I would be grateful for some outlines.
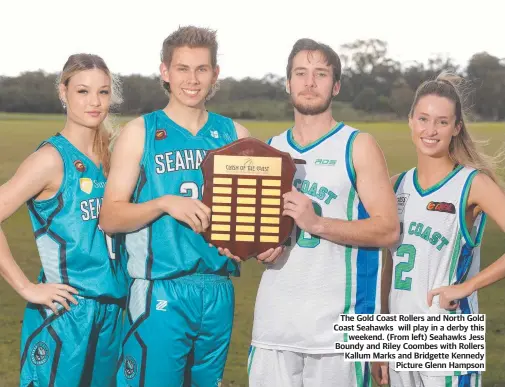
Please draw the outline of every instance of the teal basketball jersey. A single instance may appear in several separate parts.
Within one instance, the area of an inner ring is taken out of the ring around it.
[[[100,229],[98,222],[106,181],[102,168],[95,165],[92,161],[69,142],[64,136],[58,134],[45,141],[40,145],[51,144],[59,153],[64,163],[64,176],[59,190],[52,198],[45,200],[30,199],[27,203],[37,246],[42,264],[40,279],[42,282],[67,284],[77,289],[81,297],[107,297],[119,299],[127,295],[127,275],[120,258],[116,259],[114,241]]]
[[[162,109],[144,116],[145,130],[144,152],[141,161],[139,179],[131,200],[136,203],[146,202],[165,195],[177,195],[201,200],[204,180],[200,165],[208,150],[219,148],[236,140],[237,136],[234,124],[231,119],[209,112],[206,124],[194,135],[170,119]],[[128,255],[128,272],[132,278],[147,279],[168,279],[192,273],[234,275],[239,275],[237,263],[219,254],[216,248],[209,246],[201,235],[196,233],[186,224],[165,214],[139,230],[126,235],[125,242]]]

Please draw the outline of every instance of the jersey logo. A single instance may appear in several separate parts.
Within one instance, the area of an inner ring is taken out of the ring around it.
[[[455,214],[455,208],[454,204],[445,202],[434,202],[432,201],[427,205],[426,209],[429,211],[443,212],[453,214]]]
[[[219,134],[217,130],[212,130],[211,129],[210,134],[213,138],[217,139],[219,138]]]
[[[403,214],[406,204],[409,198],[410,194],[404,193],[397,195],[397,210],[398,214]]]
[[[93,187],[93,183],[91,179],[89,178],[80,178],[79,180],[80,190],[86,193],[89,194],[92,192]]]
[[[157,300],[156,310],[161,311],[162,311],[166,312],[167,302],[166,300]]]
[[[316,165],[329,166],[333,166],[335,165],[337,160],[325,159],[316,159],[315,164]]]
[[[38,366],[44,364],[48,361],[49,357],[49,349],[45,342],[38,342],[35,346],[31,353],[31,359],[33,363],[34,364]]]
[[[155,133],[155,139],[158,140],[162,140],[166,138],[167,137],[166,130],[164,129],[157,129]]]
[[[84,172],[86,170],[85,166],[81,160],[76,160],[75,162],[74,160],[74,165],[78,172]]]
[[[132,357],[128,356],[125,358],[124,367],[124,374],[127,379],[132,379],[135,377],[137,370],[137,366],[136,362]]]

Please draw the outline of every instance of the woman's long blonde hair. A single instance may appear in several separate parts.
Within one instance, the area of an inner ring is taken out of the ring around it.
[[[108,75],[111,81],[111,99],[110,110],[122,103],[121,87],[119,79],[111,73],[104,61],[100,56],[89,54],[75,54],[70,56],[65,64],[61,73],[57,80],[57,88],[61,84],[67,87],[71,77],[82,71],[94,69],[100,69]],[[93,150],[98,156],[104,171],[108,175],[110,164],[110,155],[112,146],[120,131],[120,127],[115,121],[110,111],[95,134],[93,146]]]
[[[474,168],[486,174],[498,184],[500,184],[500,180],[497,174],[497,170],[500,164],[504,159],[504,149],[493,157],[486,155],[483,151],[479,149],[478,141],[473,139],[467,129],[464,116],[467,95],[464,92],[463,88],[465,83],[464,79],[458,76],[447,72],[443,72],[434,80],[426,81],[420,85],[416,91],[414,99],[408,116],[412,118],[414,110],[419,100],[423,97],[429,95],[435,95],[446,98],[452,101],[455,105],[456,125],[460,125],[460,130],[458,134],[452,138],[449,148],[449,156],[455,163]]]

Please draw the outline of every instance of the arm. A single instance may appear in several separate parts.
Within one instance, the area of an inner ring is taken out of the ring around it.
[[[381,314],[389,314],[389,297],[392,279],[393,263],[390,250],[385,248],[382,273],[381,278]],[[381,386],[389,384],[389,366],[387,362],[380,361],[378,362],[372,362],[372,375],[377,385]]]
[[[196,232],[200,232],[208,226],[210,215],[210,210],[198,200],[170,195],[166,195],[143,203],[131,203],[130,200],[140,175],[140,163],[143,155],[145,130],[143,120],[141,116],[127,124],[116,142],[111,159],[111,166],[104,195],[103,203],[100,213],[100,226],[106,233],[129,232],[138,230],[166,213],[186,223]]]
[[[385,248],[384,254],[384,258],[381,279],[381,309],[380,313],[385,314],[389,314],[389,297],[392,279],[393,263],[390,250]],[[381,386],[389,384],[389,367],[388,362],[380,361],[376,362],[372,362],[372,375],[377,385]],[[391,179],[396,180],[397,176],[396,176]]]
[[[249,132],[245,127],[238,123],[234,121],[234,123],[237,134],[238,139],[250,137],[250,133]]]
[[[381,279],[381,314],[390,314],[389,305],[389,296],[391,287],[393,270],[393,263],[390,249],[385,249],[383,254],[384,258]],[[387,362],[381,362],[372,362],[372,375],[377,385],[381,386],[389,384],[389,367]],[[399,176],[400,175],[396,175],[391,178],[391,183],[393,188]]]
[[[447,309],[454,309],[458,306],[453,301],[469,296],[475,291],[490,285],[505,277],[505,253],[493,263],[473,277],[461,284],[443,287],[432,290],[428,293],[428,304],[431,306],[434,295],[439,295],[439,301],[440,307]],[[491,217],[505,234],[505,192],[489,177],[483,173],[479,173],[474,177],[468,198],[467,209],[476,206]]]
[[[384,258],[381,279],[381,313],[386,314],[390,314],[389,307],[389,298],[392,280],[393,268],[393,262],[390,249],[386,248],[383,255]],[[391,184],[393,188],[397,180],[400,175],[396,175],[391,178]]]
[[[111,156],[111,165],[100,213],[100,226],[106,233],[127,232],[137,230],[161,215],[163,211],[160,199],[138,204],[129,202],[139,177],[140,171],[140,164],[143,153],[145,131],[143,118],[137,118],[126,125],[117,140]]]
[[[347,245],[373,247],[388,247],[393,245],[397,242],[399,235],[399,220],[397,214],[396,199],[389,180],[386,164],[382,152],[372,137],[367,134],[358,134],[353,145],[354,152],[352,156],[357,178],[356,183],[359,196],[370,217],[367,219],[351,221],[317,216],[313,210],[311,200],[306,196],[294,190],[284,195],[285,201],[285,210],[282,214],[292,216],[299,227],[308,232],[336,243]]]
[[[389,297],[391,286],[392,281],[393,263],[390,250],[385,248],[381,280],[381,313],[386,314],[390,314],[389,307]]]
[[[39,195],[49,198],[57,192],[63,176],[63,163],[59,154],[52,146],[47,145],[31,155],[24,161],[10,180],[0,187],[0,225],[7,219],[28,200]],[[16,292],[29,302],[46,305],[56,312],[57,308],[53,305],[53,301],[57,301],[69,309],[66,299],[77,303],[70,293],[78,293],[75,289],[63,284],[34,284],[29,280],[15,261],[9,247],[4,232],[0,229],[0,274]]]

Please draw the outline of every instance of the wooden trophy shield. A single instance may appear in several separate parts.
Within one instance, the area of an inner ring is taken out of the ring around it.
[[[212,210],[211,225],[203,235],[206,241],[217,247],[228,248],[231,253],[245,260],[261,253],[271,248],[275,248],[285,243],[291,233],[294,223],[291,217],[281,215],[284,207],[283,194],[292,190],[292,185],[296,169],[295,164],[289,153],[282,152],[255,138],[243,138],[218,149],[208,151],[201,165],[204,178],[203,203]]]

